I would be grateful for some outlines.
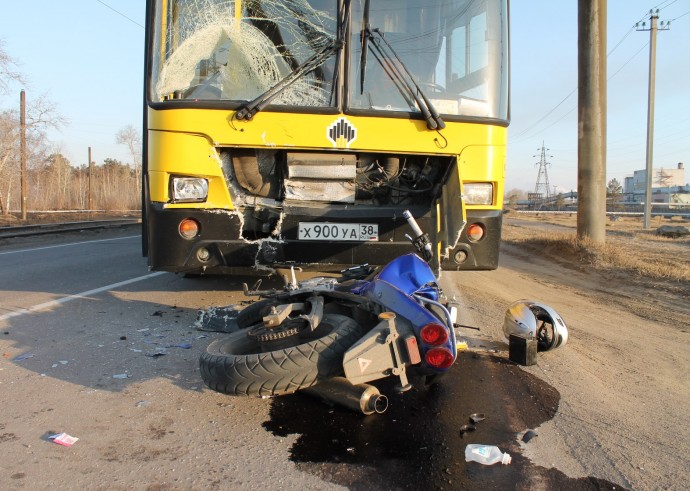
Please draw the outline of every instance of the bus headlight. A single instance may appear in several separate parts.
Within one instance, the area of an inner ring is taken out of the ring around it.
[[[489,205],[493,204],[493,184],[488,182],[475,182],[473,183],[465,183],[463,194],[465,204],[472,205]]]
[[[208,194],[208,180],[204,178],[182,177],[173,177],[171,181],[173,202],[202,202],[206,201]]]

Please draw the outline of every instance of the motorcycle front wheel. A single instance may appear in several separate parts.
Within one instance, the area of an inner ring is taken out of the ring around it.
[[[284,342],[280,348],[270,351],[258,341],[247,335],[248,330],[242,330],[232,333],[212,342],[200,358],[200,369],[202,378],[208,387],[219,392],[234,395],[261,396],[270,396],[290,393],[313,385],[320,380],[341,374],[343,355],[363,334],[362,328],[351,318],[336,314],[325,314],[317,328],[313,331],[306,330],[296,335],[289,341],[287,347]]]

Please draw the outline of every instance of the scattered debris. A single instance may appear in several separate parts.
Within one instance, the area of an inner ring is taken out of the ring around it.
[[[168,354],[168,352],[163,349],[159,349],[161,350],[157,350],[154,352],[149,352],[145,353],[145,356],[152,358],[158,358],[164,356]]]
[[[527,430],[522,437],[522,441],[526,443],[530,441],[533,437],[539,436],[537,432],[533,430]]]
[[[14,361],[23,361],[27,359],[32,358],[35,356],[34,353],[26,353],[21,355],[20,355],[15,358]]]
[[[167,348],[171,348],[174,347],[184,349],[191,349],[193,344],[184,342],[182,343],[175,344],[171,345],[168,345]]]
[[[53,441],[53,442],[66,447],[70,447],[79,440],[79,438],[71,436],[64,432],[57,434],[49,435],[48,438]]]
[[[235,304],[225,307],[214,307],[204,310],[198,310],[197,319],[194,325],[196,329],[201,331],[224,332],[228,333],[236,331],[239,327],[237,323],[237,318],[244,307],[243,305]]]
[[[474,461],[486,465],[492,465],[499,462],[505,465],[511,463],[511,456],[507,453],[503,453],[498,447],[494,446],[479,444],[467,444],[465,451],[466,462]]]
[[[460,435],[463,439],[465,433],[475,431],[477,427],[473,424],[467,424],[461,426],[459,432],[460,430]]]
[[[479,327],[473,326],[460,324],[458,323],[454,323],[453,326],[455,328],[462,328],[475,330],[479,331],[482,329]]]
[[[129,374],[125,373],[121,373],[123,374],[117,374],[113,375],[113,378],[116,379],[126,379],[130,377]]]
[[[144,328],[142,329],[136,329],[138,330],[136,331],[141,333],[149,331],[149,328]]]
[[[159,310],[150,315],[155,316],[157,316],[162,317],[165,312],[160,310]]]
[[[142,401],[138,401],[135,405],[137,408],[144,407],[151,405],[151,402],[147,400],[140,400]]]
[[[470,421],[474,424],[475,424],[486,419],[486,418],[484,413],[474,413],[469,416]]]

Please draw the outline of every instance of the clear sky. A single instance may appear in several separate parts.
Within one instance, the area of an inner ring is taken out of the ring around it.
[[[65,2],[50,0],[29,0],[17,5],[17,14],[0,16],[0,34],[6,53],[21,63],[19,68],[29,81],[26,87],[28,100],[45,93],[56,102],[59,111],[70,123],[60,132],[51,132],[49,136],[59,150],[75,165],[86,164],[89,145],[97,162],[110,157],[130,162],[126,148],[115,143],[116,133],[128,124],[140,128],[142,116],[143,53],[145,1],[141,0],[72,0]],[[608,129],[607,180],[615,177],[620,180],[645,166],[648,75],[650,32],[636,31],[634,25],[645,20],[649,26],[649,10],[659,8],[659,21],[671,21],[670,29],[657,33],[657,51],[654,168],[675,168],[678,162],[685,162],[686,180],[690,180],[690,0],[608,0]],[[548,170],[552,190],[565,191],[577,188],[577,0],[511,0],[511,53],[512,57],[511,110],[512,119],[509,134],[506,187],[533,191],[537,179],[540,148],[544,142],[551,165]],[[0,108],[18,107],[20,86],[13,86],[14,92],[0,96]]]

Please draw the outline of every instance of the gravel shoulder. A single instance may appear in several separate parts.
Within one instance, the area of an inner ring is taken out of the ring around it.
[[[555,308],[568,324],[570,337],[567,346],[554,351],[539,354],[538,364],[523,369],[541,378],[561,393],[561,402],[556,416],[538,428],[539,436],[526,445],[523,453],[537,465],[557,468],[571,477],[595,476],[631,489],[690,489],[687,457],[690,453],[690,428],[687,423],[690,403],[690,382],[687,375],[690,362],[688,282],[651,280],[623,270],[582,266],[571,258],[549,257],[548,252],[516,246],[507,241],[503,245],[499,270],[491,272],[474,272],[443,276],[449,287],[461,291],[470,322],[488,326],[473,343],[502,340],[503,314],[507,305],[520,298],[540,300]],[[656,244],[649,246],[660,254],[675,256],[681,263],[687,260],[687,243],[667,243],[663,252]],[[520,233],[533,233],[541,226],[519,223]],[[516,233],[508,219],[508,236]]]

